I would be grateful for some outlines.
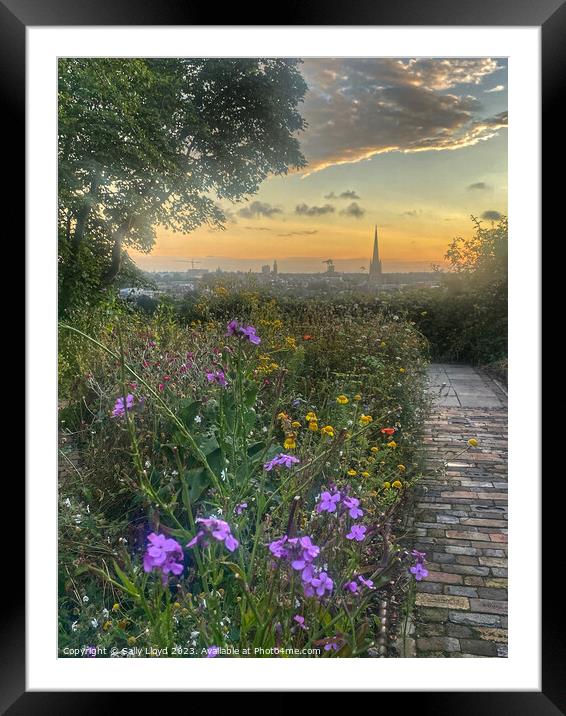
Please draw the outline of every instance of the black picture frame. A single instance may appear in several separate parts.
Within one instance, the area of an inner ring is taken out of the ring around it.
[[[333,0],[290,0],[283,9],[285,21],[279,25],[392,26],[539,26],[542,34],[542,101],[543,125],[547,139],[542,152],[545,181],[545,216],[548,226],[561,207],[559,199],[561,159],[559,126],[563,116],[558,110],[566,65],[566,0],[399,0],[389,3],[372,0],[354,0],[346,4]],[[3,59],[0,86],[4,100],[4,123],[20,146],[20,160],[25,154],[25,92],[26,26],[178,25],[203,26],[218,25],[218,9],[210,5],[172,0],[115,0],[111,4],[95,0],[0,0],[0,55]],[[551,545],[558,544],[558,536],[552,541],[549,532],[561,521],[557,512],[561,503],[551,496],[545,505],[546,581],[547,590],[543,608],[542,692],[408,692],[403,695],[416,701],[414,707],[421,713],[467,716],[533,714],[553,716],[566,712],[564,624],[561,615],[561,589],[555,579],[558,556],[552,554]],[[39,713],[68,714],[104,713],[131,707],[120,694],[104,692],[27,692],[25,685],[25,644],[24,593],[20,580],[16,588],[8,588],[9,574],[2,592],[7,601],[0,614],[0,714],[18,715]],[[5,203],[18,218],[18,234],[25,214],[25,187],[24,164],[11,166]],[[236,4],[222,6],[223,26],[270,25],[269,20],[250,22],[243,6]],[[528,565],[525,570],[525,588],[538,589],[536,575],[528,575]],[[531,628],[538,615],[526,614],[522,619],[526,628]],[[379,708],[383,709],[383,697],[398,695],[385,693],[379,695]],[[34,400],[28,396],[28,409]]]

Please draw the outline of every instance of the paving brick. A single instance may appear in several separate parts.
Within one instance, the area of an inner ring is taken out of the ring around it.
[[[462,584],[463,580],[462,576],[457,574],[452,574],[445,572],[441,572],[429,571],[428,577],[425,577],[427,581],[444,583],[453,584]]]
[[[446,536],[450,539],[482,541],[490,541],[490,535],[484,534],[477,532],[470,532],[451,530],[446,530]]]
[[[435,608],[458,609],[466,610],[470,608],[469,598],[462,596],[442,595],[417,593],[415,603],[419,606],[431,607]]]
[[[508,606],[507,601],[503,601],[483,599],[476,599],[472,598],[470,602],[471,611],[492,614],[507,614],[508,610]]]
[[[499,616],[490,614],[466,612],[462,611],[453,611],[449,613],[449,620],[455,623],[474,626],[501,626],[501,620]]]
[[[502,642],[507,643],[508,638],[508,634],[507,629],[497,628],[480,627],[476,630],[481,639],[496,642]]]
[[[421,638],[417,639],[417,649],[421,651],[430,651],[449,652],[460,651],[460,641],[453,637],[432,637],[428,638]]]
[[[461,639],[460,642],[462,652],[482,656],[497,656],[497,648],[495,644],[489,641],[477,640]]]
[[[444,593],[447,594],[457,596],[473,597],[477,598],[479,596],[478,592],[481,591],[477,588],[465,586],[453,585],[444,585]],[[500,591],[498,590],[492,590],[495,591]]]

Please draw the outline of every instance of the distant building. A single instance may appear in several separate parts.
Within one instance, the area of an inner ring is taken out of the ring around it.
[[[273,267],[273,273],[274,275],[278,275],[278,267],[277,262],[278,261],[274,260]]]
[[[373,249],[373,254],[372,258],[370,262],[369,275],[370,281],[377,283],[377,282],[381,282],[382,274],[382,263],[379,254],[378,237],[377,230],[377,226],[375,226],[374,240]]]
[[[271,270],[269,265],[267,263],[266,265],[262,265],[261,269],[261,273],[264,275],[269,275]]]

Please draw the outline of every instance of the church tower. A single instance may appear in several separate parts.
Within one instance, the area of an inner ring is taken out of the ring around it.
[[[370,262],[369,275],[371,280],[375,281],[379,281],[381,277],[382,273],[382,264],[379,255],[378,237],[377,230],[377,226],[375,226],[374,240],[373,249],[373,254],[372,258]]]

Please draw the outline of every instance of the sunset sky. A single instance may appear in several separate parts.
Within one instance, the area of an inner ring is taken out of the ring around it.
[[[303,60],[302,71],[309,88],[300,110],[309,126],[299,137],[308,165],[302,172],[267,179],[257,194],[244,204],[221,205],[230,212],[225,231],[212,231],[205,226],[185,236],[158,229],[157,244],[150,255],[131,254],[141,268],[148,270],[186,270],[194,259],[196,268],[258,271],[263,264],[277,259],[281,272],[325,271],[324,259],[332,258],[338,271],[357,271],[369,265],[375,223],[378,229],[384,271],[427,271],[433,263],[441,263],[450,238],[472,234],[471,213],[489,222],[507,211],[507,61],[499,58],[462,59],[328,58]]]

